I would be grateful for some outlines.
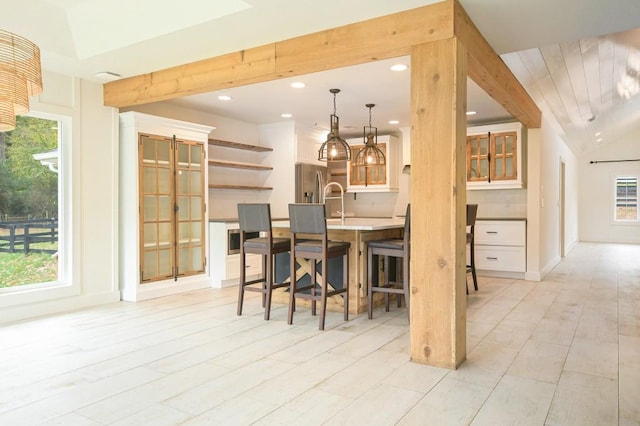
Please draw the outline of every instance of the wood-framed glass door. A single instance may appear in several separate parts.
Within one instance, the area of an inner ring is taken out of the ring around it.
[[[491,162],[491,174],[492,180],[512,180],[517,178],[517,132],[504,132],[500,133],[491,133],[491,149],[492,155]]]
[[[204,165],[205,156],[203,144],[195,142],[178,140],[162,136],[139,134],[139,154],[140,256],[140,275],[141,283],[157,281],[205,272],[205,234]]]
[[[204,164],[205,156],[203,144],[189,141],[176,140],[176,186],[177,202],[176,223],[177,261],[177,275],[191,275],[204,272],[205,268],[205,222]]]
[[[174,194],[173,176],[174,160],[172,145],[172,139],[158,136],[140,135],[139,143],[140,205],[140,254],[141,282],[155,281],[173,277],[175,268],[173,204]]]
[[[488,181],[490,172],[489,162],[490,154],[490,136],[489,132],[484,134],[474,135],[467,136],[467,181],[471,182],[480,181]]]

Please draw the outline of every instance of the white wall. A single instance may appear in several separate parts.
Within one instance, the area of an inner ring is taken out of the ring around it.
[[[581,241],[640,244],[640,223],[628,224],[613,223],[613,204],[614,190],[613,181],[616,174],[631,174],[640,175],[640,162],[621,162],[590,164],[590,161],[640,159],[640,131],[615,142],[610,142],[580,157],[579,168],[579,201],[580,205],[579,224],[579,235]]]
[[[500,190],[467,190],[467,203],[472,204],[478,204],[478,210],[477,217],[481,218],[512,217],[523,218],[527,216],[527,189],[504,189]]]
[[[69,177],[66,183],[66,208],[62,211],[67,214],[61,231],[70,243],[60,259],[65,264],[67,273],[62,282],[42,288],[0,294],[0,322],[5,322],[76,309],[93,305],[118,301],[120,297],[117,274],[118,269],[117,242],[118,216],[117,193],[118,121],[117,110],[103,106],[102,85],[44,71],[43,76],[44,92],[36,98],[31,98],[31,110],[37,115],[61,116],[70,121],[71,131],[69,144],[63,144],[61,158],[62,166],[66,167],[65,176]]]
[[[275,188],[271,191],[268,191],[268,201],[270,205],[272,218],[288,218],[288,204],[295,202],[295,156],[296,124],[292,121],[259,126],[261,142],[264,146],[268,146],[274,149],[268,160],[273,169],[268,175],[266,185]],[[304,131],[299,137],[304,138]]]
[[[529,226],[538,227],[538,271],[531,271],[533,275],[539,274],[539,278],[543,278],[560,260],[560,165],[563,160],[566,168],[565,205],[565,250],[569,250],[578,240],[578,159],[561,138],[558,132],[548,120],[543,116],[541,129],[530,130],[528,144],[531,150],[533,144],[540,144],[534,149],[534,156],[539,156],[538,165],[529,160],[529,175],[535,178],[529,182],[529,189],[534,191],[529,198],[527,218]]]

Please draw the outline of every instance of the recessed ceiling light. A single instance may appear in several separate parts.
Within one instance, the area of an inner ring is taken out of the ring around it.
[[[282,113],[281,116],[283,118],[291,118],[292,116],[292,114],[290,113]]]
[[[394,71],[404,71],[408,69],[408,66],[405,64],[401,64],[395,64],[390,67],[391,70]]]
[[[597,137],[601,135],[601,132],[596,132],[595,135]]]
[[[232,97],[228,95],[219,95],[218,98],[219,100],[224,101],[228,101],[232,99]]]
[[[289,85],[293,88],[294,88],[298,89],[306,87],[306,84],[303,82],[294,82]]]
[[[603,138],[597,138],[596,141],[598,143],[602,142],[603,140]]]
[[[474,115],[478,113],[475,111],[467,111],[466,114],[468,116]]]
[[[399,124],[399,120],[390,120],[388,123],[393,125],[398,124]]]
[[[98,72],[94,74],[94,78],[95,77],[103,81],[112,81],[117,80],[121,78],[121,75],[116,73],[107,71],[102,71],[104,72]]]

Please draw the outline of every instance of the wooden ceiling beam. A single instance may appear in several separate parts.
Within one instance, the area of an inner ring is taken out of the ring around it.
[[[446,1],[431,5],[307,35],[259,47],[241,51],[104,84],[104,105],[118,108],[166,100],[233,87],[256,83],[386,59],[410,54],[411,46],[453,37],[453,2]]]
[[[529,128],[541,128],[541,112],[532,99],[510,70],[485,39],[457,0],[453,0],[455,10],[454,29],[455,35],[467,49],[468,55],[468,76],[496,101],[504,107],[506,111]]]

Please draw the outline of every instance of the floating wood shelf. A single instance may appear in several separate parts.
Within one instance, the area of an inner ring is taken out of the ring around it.
[[[259,152],[269,152],[274,150],[269,147],[260,146],[240,143],[234,142],[215,139],[208,139],[209,146],[210,145],[225,147],[237,149],[254,151]]]
[[[209,166],[222,167],[240,169],[257,170],[261,171],[262,170],[266,171],[273,170],[273,167],[254,164],[234,162],[215,160],[209,160],[208,162]]]
[[[210,184],[207,186],[211,189],[234,190],[271,190],[274,188],[270,187],[257,186],[239,185],[234,185],[214,184]]]

